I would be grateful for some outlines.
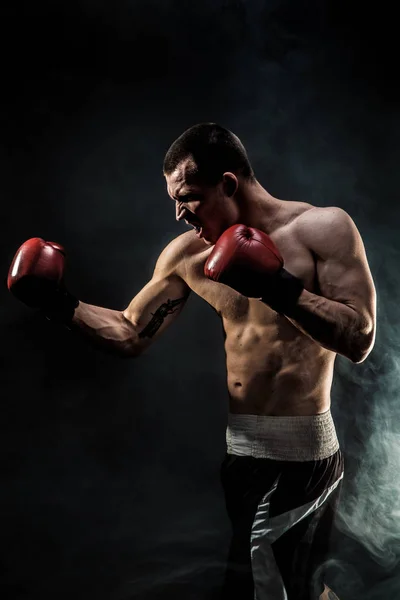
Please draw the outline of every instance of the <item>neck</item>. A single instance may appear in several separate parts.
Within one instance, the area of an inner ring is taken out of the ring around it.
[[[251,227],[259,228],[269,234],[277,227],[278,221],[278,215],[282,209],[284,204],[282,200],[277,199],[267,192],[258,181],[253,182],[243,182],[241,191],[238,195],[239,215],[239,222]]]

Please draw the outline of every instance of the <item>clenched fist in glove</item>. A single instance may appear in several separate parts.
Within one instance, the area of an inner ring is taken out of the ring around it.
[[[18,250],[13,260],[8,273],[7,285],[12,294],[28,306],[42,310],[48,318],[68,324],[72,318],[79,301],[66,290],[63,280],[65,261],[65,252],[62,246],[54,242],[47,242],[40,238],[30,238]]]
[[[213,280],[228,285],[247,297],[258,298],[280,313],[288,312],[296,303],[303,289],[302,282],[283,268],[284,261],[279,251],[269,236],[260,230],[240,224],[228,228],[217,241],[213,250],[207,260],[204,269],[205,276]]]

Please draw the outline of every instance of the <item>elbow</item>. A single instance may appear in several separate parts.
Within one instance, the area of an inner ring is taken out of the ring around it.
[[[130,359],[138,357],[140,355],[140,351],[136,348],[132,347],[133,346],[129,343],[124,343],[119,349],[118,354],[119,358],[125,359]]]
[[[142,355],[148,346],[142,342],[138,337],[137,332],[131,330],[126,337],[123,343],[121,355],[125,358],[136,358]]]
[[[135,344],[134,340],[130,340],[124,345],[124,349],[121,355],[123,358],[130,359],[139,357],[143,352],[144,351],[144,347],[139,344]]]
[[[360,364],[365,361],[368,356],[370,352],[371,351],[367,351],[361,352],[363,351],[357,351],[359,352],[354,352],[348,355],[347,358],[354,364]]]
[[[351,347],[346,355],[348,359],[355,364],[360,364],[365,361],[371,352],[373,348],[375,340],[375,328],[370,328],[370,330],[358,334],[356,339],[351,346]]]

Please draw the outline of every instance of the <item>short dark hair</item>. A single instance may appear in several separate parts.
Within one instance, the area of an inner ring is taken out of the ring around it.
[[[249,161],[245,148],[237,136],[230,131],[215,123],[202,123],[193,126],[188,129],[175,140],[166,153],[163,164],[163,170],[165,174],[171,174],[181,162],[189,158],[193,159],[194,165],[193,175],[213,186],[220,181],[224,172],[229,171],[241,175],[247,179],[254,179],[254,173]]]

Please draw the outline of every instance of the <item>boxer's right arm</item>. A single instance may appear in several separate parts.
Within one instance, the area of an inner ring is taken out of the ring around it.
[[[145,286],[133,299],[125,310],[119,311],[91,305],[81,302],[75,310],[71,328],[78,330],[89,337],[98,345],[109,351],[124,357],[135,357],[141,353],[174,321],[181,311],[191,291],[179,274],[181,259],[179,240],[175,240],[167,246],[158,259],[152,278]]]

